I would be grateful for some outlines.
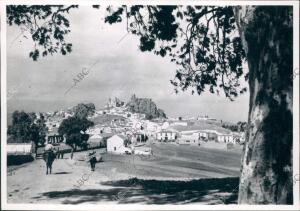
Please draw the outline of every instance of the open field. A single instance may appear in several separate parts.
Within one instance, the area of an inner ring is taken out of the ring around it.
[[[136,156],[130,155],[119,155],[103,154],[104,162],[96,164],[96,171],[91,173],[89,165],[86,161],[78,161],[85,157],[86,152],[79,152],[74,154],[74,160],[69,160],[69,154],[66,154],[65,159],[55,160],[53,167],[53,171],[51,175],[45,175],[45,166],[44,161],[40,159],[33,162],[20,168],[14,169],[8,173],[8,203],[51,203],[68,204],[91,203],[131,203],[154,204],[184,204],[191,203],[212,204],[235,203],[237,195],[241,150],[236,150],[230,151],[209,149],[209,148],[186,146],[179,146],[171,144],[155,144],[151,145],[154,155],[149,157]],[[84,178],[83,184],[78,186],[77,181]]]
[[[151,147],[153,151],[153,156],[116,155],[107,154],[103,156],[105,162],[102,164],[105,165],[112,166],[117,165],[117,171],[142,178],[153,179],[181,179],[223,177],[230,177],[239,176],[240,164],[240,155],[241,151],[233,151],[217,150],[194,146],[181,146],[170,144],[153,144]]]

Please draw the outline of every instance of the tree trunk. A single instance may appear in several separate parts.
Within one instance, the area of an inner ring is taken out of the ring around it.
[[[243,204],[293,204],[292,169],[293,120],[292,113],[293,81],[292,77],[293,57],[293,44],[292,7],[284,6],[244,6],[244,7],[234,7],[235,16],[236,20],[247,58],[249,70],[249,82],[250,98],[248,124],[244,154],[242,162],[242,171],[240,181],[238,203]]]

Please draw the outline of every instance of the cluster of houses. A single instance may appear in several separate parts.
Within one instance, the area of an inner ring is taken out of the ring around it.
[[[56,131],[59,127],[62,121],[65,119],[74,115],[71,108],[69,108],[65,111],[63,110],[52,112],[48,112],[44,113],[44,114],[46,121],[46,127],[47,127],[49,132]]]
[[[240,144],[243,143],[245,138],[243,133],[235,133],[223,128],[215,126],[211,128],[209,124],[198,124],[197,121],[184,121],[180,120],[164,121],[151,121],[140,118],[132,118],[127,118],[126,123],[121,126],[118,122],[119,130],[118,130],[113,126],[101,126],[97,125],[86,132],[90,134],[90,138],[88,141],[89,145],[98,146],[107,146],[107,152],[123,154],[126,153],[130,154],[133,153],[132,147],[135,147],[144,143],[150,139],[156,142],[169,142],[181,145],[200,145],[201,141],[209,142],[210,141],[224,143]],[[128,144],[128,143],[130,143],[130,148]]]
[[[217,121],[216,119],[210,118],[206,115],[195,118],[181,119],[183,118],[171,119],[157,119],[152,121],[145,119],[145,114],[133,113],[127,110],[125,104],[121,101],[117,99],[110,99],[104,109],[96,111],[93,118],[103,115],[109,115],[120,118],[111,119],[113,120],[104,124],[99,124],[87,130],[86,132],[90,137],[88,141],[89,148],[106,147],[108,152],[119,153],[132,153],[132,148],[130,151],[127,143],[131,143],[131,146],[137,146],[151,138],[152,141],[161,142],[169,142],[181,145],[200,145],[201,141],[209,142],[210,141],[224,143],[230,143],[234,144],[243,143],[245,138],[243,133],[235,133],[229,130],[213,124],[208,124],[208,122]]]
[[[241,144],[244,142],[245,138],[243,133],[234,133],[228,130],[220,129],[222,128],[212,129],[205,129],[201,126],[196,125],[192,126],[171,126],[166,129],[161,130],[160,132],[156,133],[156,139],[160,142],[175,142],[179,144],[193,144],[200,145],[200,141],[204,141],[206,142],[211,141],[223,143]]]
[[[96,111],[92,119],[102,115],[110,115],[117,118],[112,118],[110,122],[106,122],[102,124],[98,124],[86,131],[89,136],[87,143],[89,148],[93,148],[106,147],[108,153],[129,154],[150,154],[152,150],[144,146],[146,142],[150,139],[155,142],[169,142],[181,145],[200,145],[201,141],[209,142],[209,141],[234,144],[243,143],[245,138],[243,133],[235,133],[214,124],[208,124],[209,122],[217,120],[208,117],[207,115],[201,117],[185,119],[180,118],[176,119],[165,119],[147,120],[144,114],[129,112],[124,103],[117,99],[111,100],[111,98],[104,109]],[[64,119],[72,115],[69,108],[66,112],[62,111],[54,113],[46,113],[46,124],[49,130],[48,134],[46,138],[46,142],[51,144],[58,145],[65,143],[65,140],[63,136],[58,135],[57,131],[60,124]]]
[[[142,141],[144,140],[137,141],[137,138],[134,136],[131,138],[136,140],[132,141],[130,141],[129,137],[121,134],[116,134],[118,135],[113,135],[113,136],[107,139],[107,151],[108,153],[121,154],[130,154],[147,155],[151,155],[152,153],[152,151],[150,147],[145,147],[143,143],[144,143],[146,142],[146,140]]]

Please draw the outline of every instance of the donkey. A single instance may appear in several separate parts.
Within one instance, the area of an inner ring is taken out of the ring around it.
[[[50,171],[50,175],[52,170],[52,165],[56,157],[56,153],[51,150],[47,151],[46,150],[43,154],[43,158],[46,163],[47,170],[46,172],[46,176],[48,173],[48,168]]]

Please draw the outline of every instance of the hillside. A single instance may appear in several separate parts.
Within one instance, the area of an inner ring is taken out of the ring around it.
[[[199,120],[198,121],[190,122],[189,121],[187,126],[177,125],[170,126],[170,128],[174,129],[178,131],[189,130],[213,130],[217,131],[221,133],[228,134],[232,132],[228,129],[221,127],[221,125],[217,122],[212,122],[201,120],[203,121]]]
[[[133,95],[130,100],[127,104],[127,106],[130,112],[136,113],[140,113],[145,114],[147,119],[162,118],[167,118],[166,115],[163,110],[158,108],[154,102],[149,98],[138,98],[134,95]]]
[[[104,115],[94,117],[90,119],[90,120],[94,122],[95,125],[110,125],[113,120],[118,121],[119,119],[121,120],[125,120],[125,118],[121,116],[117,115],[108,114],[104,114]]]

